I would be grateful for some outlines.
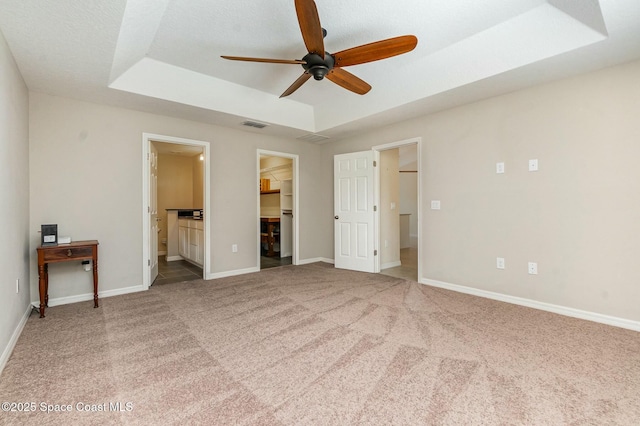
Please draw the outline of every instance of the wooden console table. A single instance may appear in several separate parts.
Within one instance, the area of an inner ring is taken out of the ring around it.
[[[92,260],[93,266],[94,307],[99,308],[98,299],[98,240],[90,240],[88,241],[80,241],[52,246],[42,246],[37,248],[38,260],[39,286],[40,308],[39,306],[40,318],[45,317],[45,307],[48,307],[48,263],[54,263],[72,261]]]

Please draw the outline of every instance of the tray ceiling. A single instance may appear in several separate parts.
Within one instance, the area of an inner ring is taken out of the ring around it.
[[[301,66],[227,61],[219,55],[299,59],[306,54],[292,0],[267,1],[139,0],[33,2],[21,0],[0,0],[0,26],[30,90],[240,128],[248,131],[296,137],[312,134],[329,136],[331,140],[368,127],[386,124],[540,83],[636,59],[640,56],[640,2],[636,0],[484,0],[471,2],[459,0],[371,0],[367,2],[336,0],[316,0],[322,26],[326,29],[325,47],[330,53],[397,35],[414,34],[419,44],[413,52],[381,61],[349,67],[349,71],[371,84],[373,90],[364,96],[353,94],[328,81],[310,81],[287,99],[278,97],[302,72]],[[270,124],[262,130],[239,126],[248,119]]]

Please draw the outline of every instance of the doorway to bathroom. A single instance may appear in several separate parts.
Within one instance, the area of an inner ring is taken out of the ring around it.
[[[210,268],[210,200],[209,191],[210,173],[209,166],[210,151],[208,142],[143,133],[143,287],[148,288],[153,284],[163,283],[176,280],[187,281],[195,276],[201,279],[205,278]]]

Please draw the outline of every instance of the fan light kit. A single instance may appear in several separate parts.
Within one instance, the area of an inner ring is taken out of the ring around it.
[[[342,68],[348,66],[356,65],[388,58],[409,52],[417,46],[417,38],[412,35],[406,35],[374,42],[345,50],[332,54],[324,50],[324,38],[328,32],[321,26],[315,2],[311,0],[295,0],[295,7],[303,39],[308,52],[301,60],[291,60],[227,56],[220,57],[230,60],[284,64],[297,64],[303,66],[304,72],[280,97],[284,97],[290,95],[303,85],[312,75],[316,81],[326,78],[344,88],[360,95],[366,94],[372,88],[369,84]]]

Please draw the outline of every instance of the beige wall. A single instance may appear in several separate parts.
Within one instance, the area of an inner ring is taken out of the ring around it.
[[[640,186],[640,119],[640,62],[635,62],[520,91],[364,133],[346,140],[323,145],[324,170],[332,170],[333,154],[368,149],[372,146],[417,137],[422,137],[423,249],[421,253],[424,278],[632,320],[640,321]],[[325,209],[318,227],[331,230],[332,202]],[[538,262],[539,275],[527,275],[527,261]],[[539,172],[527,172],[528,159],[539,159]],[[497,256],[506,258],[506,270],[498,270],[495,265]],[[505,162],[506,174],[495,174],[495,162]],[[442,200],[442,210],[429,210],[430,200]],[[324,172],[324,188],[332,188],[332,174]],[[323,248],[326,257],[332,257],[333,241]]]
[[[160,210],[160,202],[164,203],[162,209],[171,208],[183,208],[188,209],[194,207],[193,194],[193,158],[168,154],[159,154],[158,165],[158,201]]]
[[[269,194],[260,194],[260,216],[280,216],[281,212],[280,205],[280,193],[273,193]]]
[[[167,245],[161,242],[167,238],[167,214],[166,209],[172,209],[176,208],[185,209],[195,208],[194,196],[195,170],[194,168],[195,164],[192,157],[181,156],[177,155],[160,153],[158,157],[158,217],[161,219],[159,223],[160,231],[158,241],[158,249],[161,253],[167,250]]]
[[[2,235],[0,247],[0,372],[8,358],[11,340],[26,312],[30,301],[29,286],[30,275],[37,276],[36,268],[30,269],[27,260],[32,253],[29,243],[29,175],[28,114],[28,91],[3,36],[0,31],[0,223],[2,223]],[[20,279],[20,292],[16,294],[16,279]],[[41,223],[30,227],[33,232],[37,232]]]
[[[399,208],[399,164],[398,149],[384,150],[380,154],[380,234],[381,268],[384,269],[388,267],[398,266],[400,259]],[[396,205],[392,210],[391,203]]]
[[[257,213],[256,150],[260,149],[297,154],[300,159],[300,260],[320,257],[317,241],[325,239],[325,232],[316,226],[322,206],[315,194],[325,191],[316,178],[320,173],[319,146],[297,140],[289,140],[200,123],[31,92],[30,104],[31,200],[31,225],[30,234],[31,268],[35,269],[35,248],[38,242],[37,225],[46,222],[59,223],[60,231],[76,240],[94,238],[100,240],[100,289],[104,291],[140,286],[142,282],[142,132],[206,141],[210,142],[211,164],[211,254],[211,273],[222,273],[256,267],[257,237]],[[90,293],[90,278],[79,266],[59,264],[52,268],[50,276],[50,298],[57,298]],[[36,279],[31,277],[31,298],[36,298]],[[238,244],[238,253],[232,253],[231,245]],[[55,173],[51,173],[52,164],[56,166]]]
[[[409,220],[410,226],[409,230],[412,247],[417,247],[418,225],[418,200],[417,177],[417,173],[409,172],[399,173],[399,187],[400,213],[405,214],[410,214]]]

